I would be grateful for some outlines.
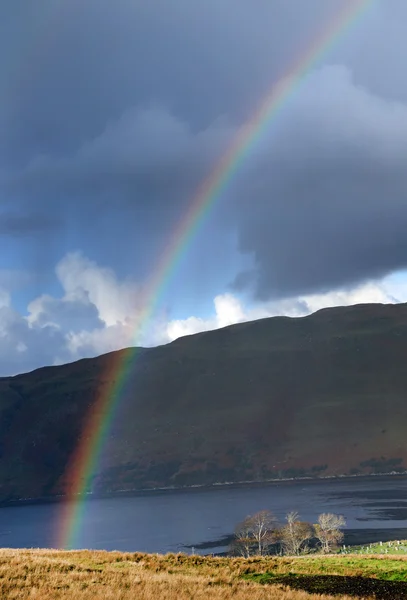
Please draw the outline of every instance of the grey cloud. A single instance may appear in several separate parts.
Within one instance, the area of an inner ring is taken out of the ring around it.
[[[76,332],[87,329],[91,330],[103,327],[103,324],[99,317],[97,308],[85,297],[74,299],[58,299],[50,297],[42,297],[35,302],[40,309],[35,315],[35,326],[43,328],[48,326],[54,324],[63,332]]]
[[[310,0],[293,4],[282,0],[261,0],[254,5],[250,0],[205,0],[192,3],[188,0],[142,0],[138,2],[101,0],[74,0],[56,5],[46,0],[37,0],[34,11],[31,0],[6,0],[5,14],[0,23],[0,131],[0,156],[9,164],[21,166],[37,154],[52,154],[59,157],[74,153],[86,140],[98,137],[110,120],[116,120],[131,107],[142,108],[157,103],[195,128],[205,128],[218,117],[226,114],[241,120],[248,115],[268,87],[298,59],[326,26],[327,21],[349,0]],[[403,0],[383,2],[382,12],[374,19],[364,18],[354,33],[349,32],[335,51],[335,60],[358,63],[358,77],[368,77],[366,83],[378,84],[375,66],[380,57],[377,38],[385,38],[388,57],[402,69],[405,57],[391,50],[404,44],[404,31],[398,24],[403,22]],[[362,34],[364,47],[369,48],[368,57],[362,60],[358,41]],[[404,78],[392,76],[387,68],[388,86]],[[398,19],[393,16],[397,9],[401,13]],[[391,2],[395,9],[386,8]]]
[[[7,189],[18,193],[49,194],[54,194],[58,191],[60,195],[74,198],[82,194],[98,195],[104,190],[122,190],[122,196],[114,201],[127,200],[125,192],[126,188],[134,195],[138,188],[144,193],[157,191],[162,196],[164,190],[169,194],[177,191],[174,186],[184,186],[197,181],[219,153],[225,148],[231,132],[226,124],[219,120],[205,130],[193,132],[188,125],[161,108],[139,109],[135,108],[127,111],[115,121],[110,121],[102,133],[84,144],[73,154],[63,157],[42,154],[33,157],[25,168],[3,175],[3,183]]]
[[[6,198],[18,197],[23,208],[26,202],[34,202],[48,217],[43,221],[37,216],[18,217],[10,216],[4,219],[3,228],[0,216],[0,232],[17,233],[29,229],[29,225],[36,229],[47,226],[52,230],[63,224],[74,229],[78,221],[95,225],[95,220],[110,215],[109,226],[113,223],[112,215],[116,215],[121,222],[137,219],[150,234],[165,233],[173,227],[191,200],[201,180],[206,177],[227,147],[235,131],[226,119],[218,119],[206,129],[195,131],[186,123],[172,115],[164,108],[153,107],[148,109],[129,109],[115,121],[111,120],[99,136],[86,142],[74,154],[63,157],[40,155],[33,157],[25,168],[8,173],[4,172],[0,180]],[[126,242],[127,232],[122,228],[122,243]],[[115,230],[111,227],[109,241],[113,241]]]
[[[407,265],[407,249],[404,233],[406,222],[405,196],[407,189],[404,160],[407,143],[407,105],[382,99],[356,83],[347,67],[333,66],[317,70],[289,101],[276,122],[272,124],[223,197],[224,211],[239,230],[239,251],[253,256],[254,270],[238,275],[233,287],[240,289],[252,288],[260,299],[329,289],[382,275]],[[9,191],[55,198],[74,198],[64,210],[83,211],[82,202],[100,207],[111,205],[140,213],[144,227],[154,229],[172,226],[193,195],[200,181],[211,169],[239,131],[225,120],[219,120],[203,131],[192,131],[191,126],[162,109],[128,110],[118,120],[110,122],[99,136],[87,142],[72,156],[61,158],[43,155],[34,158],[24,170],[7,183]]]
[[[407,3],[403,0],[372,0],[367,2],[361,16],[352,30],[346,32],[344,41],[333,52],[334,61],[346,64],[352,68],[356,81],[366,86],[374,93],[386,99],[407,101],[407,83],[405,78],[399,76],[400,70],[407,54],[407,46],[404,31],[404,26],[407,21]]]
[[[240,193],[239,209],[236,214],[241,251],[252,254],[254,266],[253,271],[240,274],[233,284],[240,290],[251,284],[258,298],[263,299],[309,292],[322,291],[381,276],[391,271],[407,266],[407,239],[405,235],[407,224],[407,173],[404,162],[407,146],[407,104],[395,103],[378,98],[352,81],[350,72],[343,67],[327,67],[313,75],[270,133],[263,145],[265,153],[248,169],[245,180],[240,182],[244,193]]]
[[[20,251],[22,264],[49,270],[56,256],[75,248],[85,248],[93,258],[111,266],[119,265],[138,276],[138,264],[157,256],[157,247],[179,219],[234,134],[272,85],[304,52],[346,0],[313,0],[291,3],[284,0],[225,0],[189,1],[72,0],[61,4],[38,0],[34,9],[31,0],[7,0],[0,26],[0,203],[28,217],[0,222],[0,231],[17,234],[41,231],[43,237]],[[347,64],[355,75],[353,85],[337,70],[313,79],[314,90],[302,95],[288,117],[271,126],[270,139],[260,143],[232,187],[221,197],[223,227],[232,222],[239,231],[240,250],[253,258],[255,267],[250,275],[258,297],[289,294],[302,289],[316,289],[378,274],[404,264],[404,243],[398,232],[404,222],[403,208],[405,183],[402,169],[405,153],[403,128],[398,131],[399,118],[382,118],[393,112],[404,119],[403,107],[385,103],[393,98],[407,103],[407,85],[402,75],[407,55],[404,26],[407,16],[405,0],[378,0],[319,62]],[[368,94],[358,93],[358,85],[367,86]],[[50,221],[42,223],[39,215],[46,215]],[[384,202],[393,208],[384,210]]]
[[[326,17],[342,1],[310,0],[305,10],[291,10],[280,0],[260,2],[254,10],[251,1],[209,0],[192,3],[188,0],[130,2],[126,0],[90,0],[53,4],[46,0],[37,0],[34,11],[30,0],[8,0],[4,17],[0,24],[0,63],[2,74],[0,112],[3,152],[8,161],[24,163],[34,154],[51,152],[61,156],[81,146],[84,140],[97,137],[110,119],[116,119],[131,106],[142,107],[157,102],[197,127],[204,127],[223,113],[244,114],[284,65],[320,27]]]

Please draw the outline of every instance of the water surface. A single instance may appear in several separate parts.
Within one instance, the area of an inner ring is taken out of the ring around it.
[[[233,532],[235,525],[247,515],[262,509],[272,510],[279,520],[283,520],[285,513],[291,510],[299,511],[302,519],[314,522],[320,512],[333,512],[343,514],[348,522],[348,541],[357,543],[407,537],[407,477],[381,477],[312,481],[283,482],[252,487],[221,487],[206,489],[158,492],[86,500],[82,528],[74,547],[112,550],[158,552],[183,551],[197,551],[201,553],[223,552],[226,548],[227,539]],[[0,546],[5,547],[55,547],[63,507],[61,503],[44,503],[0,508]]]

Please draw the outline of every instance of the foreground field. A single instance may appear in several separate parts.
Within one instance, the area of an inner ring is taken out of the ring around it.
[[[0,597],[9,599],[56,600],[71,598],[78,600],[232,600],[321,600],[331,598],[370,598],[395,600],[407,597],[407,558],[398,556],[358,556],[354,555],[316,556],[293,558],[267,558],[235,559],[177,555],[150,555],[146,554],[90,551],[13,550],[4,549],[0,551]]]

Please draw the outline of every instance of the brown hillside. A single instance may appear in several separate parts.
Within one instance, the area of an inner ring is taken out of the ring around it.
[[[407,447],[405,441],[407,426],[407,305],[360,305],[355,307],[326,309],[305,318],[295,319],[277,317],[232,326],[183,338],[165,346],[142,350],[134,364],[115,417],[99,471],[93,483],[94,489],[107,490],[200,484],[308,475],[390,472],[407,469]],[[69,484],[63,476],[68,461],[78,442],[87,412],[108,382],[109,363],[117,358],[117,352],[103,356],[0,380],[0,497],[4,499],[50,495],[69,491]]]

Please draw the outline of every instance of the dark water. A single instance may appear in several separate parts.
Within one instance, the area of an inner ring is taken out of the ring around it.
[[[328,480],[316,482],[294,482],[235,488],[227,487],[204,490],[165,492],[87,500],[85,504],[83,524],[76,543],[77,548],[154,552],[191,551],[192,547],[200,553],[224,552],[228,537],[233,531],[235,525],[247,515],[262,509],[270,509],[281,521],[288,510],[298,510],[303,520],[314,522],[320,512],[333,512],[343,514],[348,521],[347,543],[359,543],[407,537],[407,477],[399,477]],[[0,547],[55,547],[63,507],[58,502],[0,508]]]

